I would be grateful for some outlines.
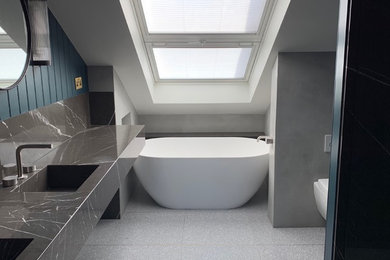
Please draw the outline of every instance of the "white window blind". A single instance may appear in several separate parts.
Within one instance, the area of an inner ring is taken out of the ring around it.
[[[153,48],[153,52],[155,59],[160,79],[242,79],[244,78],[247,66],[251,53],[251,48]]]
[[[265,0],[225,0],[223,1],[217,0],[142,0],[142,5],[145,16],[147,27],[149,33],[160,33],[165,34],[169,33],[180,34],[196,33],[200,34],[211,33],[256,33],[258,29],[265,4]]]

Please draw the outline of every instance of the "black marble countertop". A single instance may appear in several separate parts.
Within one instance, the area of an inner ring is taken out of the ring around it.
[[[65,241],[57,241],[60,233],[64,233],[65,228],[82,208],[86,212],[82,215],[87,218],[94,214],[101,213],[102,209],[95,209],[89,205],[83,205],[88,201],[90,196],[118,159],[120,155],[129,144],[137,138],[144,138],[143,126],[100,126],[85,130],[66,140],[52,149],[35,162],[39,169],[51,165],[68,165],[95,164],[99,166],[76,192],[18,192],[19,187],[5,188],[0,188],[0,239],[17,238],[33,239],[27,248],[21,253],[17,259],[39,259],[46,250],[53,250],[50,257],[44,259],[68,259],[63,255],[59,256],[53,249],[53,242],[62,247],[66,247]],[[80,235],[83,231],[83,227],[78,230],[72,230]],[[90,225],[87,219],[82,225]],[[29,174],[29,178],[38,172]],[[81,236],[87,238],[89,233]]]

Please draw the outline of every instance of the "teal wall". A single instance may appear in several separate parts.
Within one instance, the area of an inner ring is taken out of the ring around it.
[[[86,65],[53,15],[49,11],[50,35],[52,58],[52,66],[29,66],[26,74],[17,87],[6,91],[0,91],[0,121],[52,103],[84,93],[88,92],[87,77],[87,70]],[[82,89],[76,91],[75,87],[74,78],[82,76],[83,85]]]

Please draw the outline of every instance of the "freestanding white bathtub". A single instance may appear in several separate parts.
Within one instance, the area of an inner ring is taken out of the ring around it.
[[[239,207],[246,203],[257,191],[268,173],[269,145],[262,141],[258,142],[254,139],[229,137],[205,138],[194,137],[186,138],[178,138],[159,138],[146,140],[145,146],[134,165],[134,169],[138,178],[146,190],[157,203],[164,207],[175,209],[227,209]]]

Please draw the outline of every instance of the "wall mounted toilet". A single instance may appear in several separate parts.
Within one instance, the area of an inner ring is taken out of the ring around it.
[[[327,206],[328,189],[329,179],[320,179],[316,182],[314,182],[314,194],[317,206],[318,209],[322,217],[326,220]]]

